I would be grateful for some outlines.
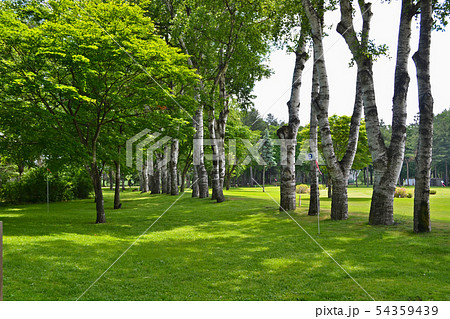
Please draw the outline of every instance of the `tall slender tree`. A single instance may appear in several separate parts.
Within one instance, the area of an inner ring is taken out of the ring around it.
[[[400,20],[395,75],[393,106],[392,133],[389,148],[385,144],[382,135],[375,96],[375,87],[373,75],[373,63],[377,56],[386,50],[383,46],[374,49],[373,43],[369,41],[369,35],[372,15],[371,4],[362,0],[358,3],[363,22],[362,32],[360,38],[354,29],[353,20],[353,8],[350,0],[340,0],[341,20],[336,29],[344,38],[356,64],[364,103],[364,109],[368,140],[374,168],[374,186],[369,217],[369,223],[373,225],[381,224],[390,225],[394,224],[393,209],[393,200],[395,188],[401,169],[404,155],[406,136],[406,101],[409,84],[408,63],[410,50],[411,20],[417,11],[417,7],[412,0],[402,0],[402,8]]]
[[[320,210],[320,198],[319,185],[318,158],[318,132],[317,134],[318,124],[317,115],[315,111],[315,107],[313,105],[318,97],[320,84],[318,78],[317,70],[314,66],[312,79],[311,100],[310,122],[309,139],[310,152],[314,155],[313,159],[310,163],[310,176],[311,180],[310,191],[310,202],[308,211],[308,215],[313,216],[319,214]]]
[[[329,100],[329,92],[328,77],[325,64],[325,60],[323,44],[323,2],[317,9],[307,0],[302,1],[306,13],[310,22],[314,51],[314,67],[316,69],[319,86],[319,92],[312,104],[312,109],[317,115],[321,136],[322,146],[323,151],[328,170],[331,176],[333,186],[331,212],[331,218],[337,220],[348,219],[348,205],[347,190],[349,173],[356,153],[357,148],[362,111],[362,98],[360,90],[360,79],[357,75],[355,101],[351,123],[348,143],[345,154],[342,159],[339,159],[334,148],[328,116]]]
[[[282,154],[283,159],[281,165],[280,192],[280,210],[296,210],[296,190],[295,167],[295,155],[297,134],[300,124],[299,114],[300,104],[300,95],[301,81],[305,64],[308,59],[307,48],[307,37],[308,28],[302,27],[300,31],[301,35],[298,41],[298,45],[295,53],[296,57],[292,81],[291,94],[290,99],[287,104],[288,108],[289,116],[288,124],[283,126],[278,129],[277,134],[282,141]]]
[[[419,112],[420,116],[419,125],[419,133],[418,148],[416,160],[417,166],[414,199],[414,232],[431,232],[429,190],[430,192],[430,178],[432,155],[433,123],[433,99],[431,89],[430,62],[431,35],[433,24],[433,15],[432,0],[420,0],[420,34],[418,51],[412,56],[416,67],[419,101]]]

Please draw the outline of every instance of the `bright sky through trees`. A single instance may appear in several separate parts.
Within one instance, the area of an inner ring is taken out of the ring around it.
[[[401,1],[393,1],[389,4],[381,1],[374,1],[372,8],[373,13],[371,35],[377,45],[385,44],[389,46],[389,54],[390,58],[382,57],[374,63],[374,72],[376,96],[379,107],[379,116],[387,124],[391,124],[392,114],[392,101],[394,86],[395,61],[401,5]],[[331,29],[325,30],[328,35],[324,41],[326,53],[326,63],[330,84],[330,114],[351,115],[354,104],[356,67],[348,69],[351,56],[343,38],[336,31],[336,26],[340,19],[339,9],[331,13],[327,13],[325,18],[328,28],[331,24]],[[295,58],[295,54],[287,54],[286,51],[278,50],[272,53],[270,60],[270,67],[274,70],[274,74],[269,78],[257,83],[253,94],[257,96],[254,100],[255,106],[264,118],[269,113],[274,114],[277,118],[287,122],[288,116],[286,104],[289,99],[291,81]],[[434,104],[434,113],[437,114],[450,107],[448,90],[449,86],[448,74],[450,70],[450,61],[447,56],[450,49],[450,32],[434,31],[432,35],[431,54],[431,76]],[[306,125],[309,121],[311,80],[312,74],[312,58],[307,62],[302,79],[302,85],[300,115],[301,125]],[[408,97],[408,123],[413,122],[414,116],[418,113],[417,84],[414,62],[410,59],[409,70],[411,79]],[[419,20],[413,21],[411,48],[411,57],[418,48]],[[362,22],[358,14],[354,21],[358,28]]]

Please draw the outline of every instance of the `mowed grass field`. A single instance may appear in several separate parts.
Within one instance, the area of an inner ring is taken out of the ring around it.
[[[278,211],[279,187],[267,187],[266,194],[259,188],[238,188],[226,192],[227,202],[218,204],[208,199],[192,199],[190,192],[177,196],[143,194],[127,191],[122,194],[123,209],[112,210],[113,192],[105,191],[107,224],[95,225],[95,205],[92,199],[50,204],[49,213],[46,204],[7,206],[0,207],[0,219],[4,224],[4,300],[322,300],[371,300],[368,294],[377,300],[448,300],[450,296],[449,264],[450,260],[450,188],[436,188],[437,194],[431,196],[432,218],[432,232],[428,234],[413,234],[412,229],[413,199],[395,199],[395,219],[398,224],[388,227],[367,225],[371,188],[349,188],[349,219],[345,221],[330,221],[330,201],[323,190],[321,201],[320,236],[317,230],[317,217],[307,217],[308,196],[302,195],[302,206],[290,215],[306,230],[304,232],[286,213]],[[326,254],[328,253],[366,290],[367,294]],[[121,255],[123,255],[99,280],[95,282]],[[309,233],[317,242],[313,241],[305,232]]]

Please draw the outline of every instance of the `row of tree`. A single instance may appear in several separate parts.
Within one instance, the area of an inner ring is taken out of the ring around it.
[[[289,122],[280,124],[272,117],[267,119],[265,138],[277,134],[285,160],[280,167],[280,210],[295,210],[297,137],[308,134],[309,151],[318,160],[320,148],[333,189],[331,215],[336,220],[348,218],[347,185],[352,167],[369,165],[369,151],[373,168],[374,187],[369,220],[371,224],[393,225],[393,195],[404,159],[406,139],[406,99],[409,83],[408,67],[412,19],[420,14],[420,46],[414,57],[419,85],[419,111],[415,207],[415,231],[429,231],[429,175],[431,162],[432,112],[429,66],[430,33],[438,15],[445,26],[449,2],[403,0],[398,39],[391,134],[386,144],[378,116],[372,66],[377,57],[385,53],[385,46],[376,46],[370,38],[371,4],[361,0],[354,4],[349,0],[332,1],[288,0],[281,1],[199,0],[68,1],[8,0],[0,5],[0,105],[2,138],[11,146],[7,155],[15,157],[20,168],[42,157],[48,163],[79,163],[85,167],[92,179],[96,199],[97,223],[105,222],[101,175],[106,166],[115,170],[116,190],[115,208],[120,208],[121,163],[134,164],[139,168],[142,191],[178,193],[178,179],[184,182],[192,162],[192,196],[202,198],[209,197],[209,183],[212,188],[212,200],[225,201],[223,190],[243,168],[239,161],[227,162],[225,150],[229,139],[241,138],[258,140],[261,136],[252,130],[261,125],[261,120],[250,108],[254,83],[271,74],[264,62],[274,44],[285,47],[296,55],[290,98],[288,102]],[[343,122],[328,115],[330,93],[323,44],[326,11],[338,9],[342,15],[337,30],[344,38],[352,55],[357,74],[354,113]],[[311,92],[311,113],[309,130],[300,130],[300,93],[303,70],[312,50],[314,67]],[[128,150],[127,139],[132,136],[145,138],[146,144],[152,142],[166,145],[150,160],[141,160],[146,148],[138,148],[134,163],[124,155]],[[310,161],[311,195],[310,214],[317,214],[319,209],[318,186],[318,161]],[[262,145],[267,167],[273,166],[270,146]],[[364,22],[358,32],[354,26],[355,8]],[[246,159],[245,146],[237,145],[235,158]],[[205,153],[211,153],[213,161],[205,161]],[[171,140],[162,143],[161,134]],[[338,135],[343,144],[335,143]],[[202,144],[208,138],[210,147]]]

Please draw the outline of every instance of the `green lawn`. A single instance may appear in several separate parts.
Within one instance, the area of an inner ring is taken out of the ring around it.
[[[192,199],[189,192],[182,196],[149,231],[83,296],[80,300],[369,300],[368,296],[284,212],[280,212],[269,194],[278,200],[278,188],[269,186],[267,195],[257,188],[243,188],[226,192],[227,201],[219,205],[209,199]],[[0,207],[0,218],[4,223],[4,300],[76,300],[179,196],[151,195],[128,191],[123,194],[123,209],[117,211],[111,210],[113,193],[105,190],[107,224],[96,225],[93,199],[51,204],[49,214],[45,204]],[[412,231],[412,199],[395,199],[395,218],[398,223],[390,227],[372,227],[367,224],[371,188],[349,188],[349,204],[350,216],[347,221],[331,221],[329,217],[330,202],[322,192],[321,234],[317,235],[317,217],[307,217],[308,196],[302,196],[302,207],[291,215],[376,300],[448,300],[450,296],[449,271],[450,189],[437,188],[437,194],[432,196],[432,233],[416,235]]]

